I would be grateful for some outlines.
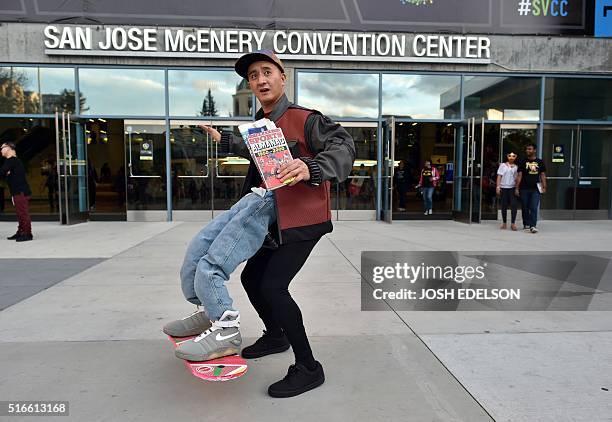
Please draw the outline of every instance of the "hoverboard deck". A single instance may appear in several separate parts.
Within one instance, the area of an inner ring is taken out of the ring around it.
[[[205,361],[191,361],[183,360],[187,368],[194,376],[207,381],[225,381],[234,379],[240,377],[246,373],[248,369],[247,363],[243,358],[238,355],[231,355],[216,359]],[[197,336],[183,337],[176,337],[168,336],[175,348],[182,342],[192,339]]]

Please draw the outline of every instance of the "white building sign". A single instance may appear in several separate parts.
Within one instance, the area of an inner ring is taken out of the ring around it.
[[[49,25],[44,28],[44,45],[46,55],[128,56],[133,57],[223,58],[235,58],[245,53],[267,48],[274,50],[281,59],[314,60],[375,61],[486,64],[491,63],[490,38],[483,36],[412,34],[395,34],[360,32],[265,31],[230,29],[198,29],[127,27],[113,26],[108,27],[64,26]]]

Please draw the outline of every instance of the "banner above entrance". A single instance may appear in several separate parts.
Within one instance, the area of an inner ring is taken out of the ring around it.
[[[311,0],[302,2],[290,0],[238,0],[217,2],[196,0],[184,0],[172,2],[161,0],[2,0],[0,7],[0,21],[111,25],[141,25],[219,27],[268,30],[288,29],[411,32],[439,32],[469,34],[556,34],[593,35],[594,6],[587,7],[588,0],[339,0]]]

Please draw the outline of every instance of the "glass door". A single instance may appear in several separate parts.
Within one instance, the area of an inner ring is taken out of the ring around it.
[[[519,160],[524,157],[526,144],[537,142],[537,125],[486,123],[484,131],[484,139],[483,144],[484,152],[482,156],[482,193],[481,216],[482,220],[498,220],[498,199],[496,193],[496,186],[497,172],[500,163],[506,161],[506,157],[509,152],[513,152],[517,154]],[[477,139],[480,135],[476,134]]]
[[[239,200],[243,185],[246,177],[250,162],[246,158],[231,154],[227,154],[219,151],[219,146],[217,142],[212,142],[211,147],[212,159],[211,166],[213,178],[213,186],[212,207],[214,216],[227,210]],[[220,131],[232,131],[236,136],[241,137],[237,126],[245,122],[213,122],[212,124]]]
[[[381,219],[388,223],[392,223],[393,205],[393,180],[395,164],[394,154],[395,152],[395,118],[390,116],[383,124],[383,136],[382,177],[381,184],[382,192],[381,215]]]
[[[547,180],[547,191],[541,198],[542,217],[552,219],[574,219],[576,205],[575,201],[576,173],[576,162],[578,151],[578,140],[579,132],[577,126],[545,126],[543,130],[543,143],[541,155],[545,163]]]
[[[461,135],[456,150],[456,160],[454,180],[455,190],[454,210],[453,214],[456,221],[467,223],[480,223],[482,214],[481,206],[482,190],[483,164],[485,132],[484,117],[477,123],[476,118],[471,118],[461,128]]]
[[[166,133],[165,121],[149,120],[124,120],[125,137],[127,194],[127,221],[165,221],[167,217],[166,178],[166,155],[165,151]]]
[[[74,224],[86,221],[88,217],[86,150],[84,140],[83,127],[80,122],[74,121],[70,113],[56,111],[55,116],[57,169],[59,208],[59,220],[61,224]]]
[[[555,219],[605,219],[612,218],[611,211],[611,195],[610,191],[612,143],[612,127],[556,126],[545,126],[544,131],[542,156],[546,166],[548,183],[548,190],[542,197],[543,217]]]
[[[87,150],[87,173],[89,216],[89,220],[120,221],[126,221],[126,183],[124,129],[124,119],[86,118],[84,122],[85,135]]]
[[[575,219],[603,219],[610,218],[611,207],[610,200],[610,189],[612,145],[612,127],[602,128],[592,128],[580,127],[577,160],[575,205],[576,204]]]
[[[212,154],[214,142],[200,126],[202,123],[210,124],[210,122],[194,121],[172,121],[171,126],[170,142],[171,146],[171,159],[173,219],[182,220],[209,221],[212,217],[212,195],[213,189],[211,168],[214,166]]]

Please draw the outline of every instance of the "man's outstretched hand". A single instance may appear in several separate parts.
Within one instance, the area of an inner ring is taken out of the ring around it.
[[[215,142],[219,142],[221,139],[221,133],[211,126],[205,125],[199,125],[199,127],[203,129]]]
[[[302,160],[298,159],[293,159],[292,161],[281,166],[277,175],[277,178],[280,178],[283,183],[289,179],[294,178],[290,183],[287,183],[288,186],[292,186],[302,181],[306,181],[310,180],[310,173],[308,167]]]

